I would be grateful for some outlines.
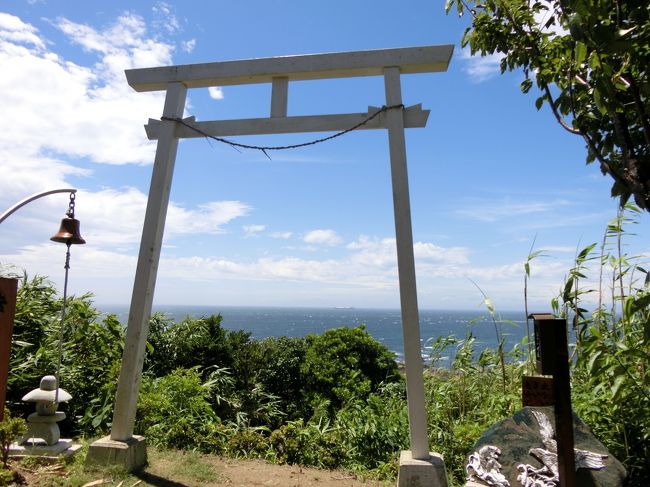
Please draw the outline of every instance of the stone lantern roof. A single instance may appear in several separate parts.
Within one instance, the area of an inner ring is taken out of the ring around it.
[[[43,377],[40,382],[40,388],[35,389],[23,396],[22,401],[29,402],[54,402],[56,398],[57,388],[57,381],[55,376],[49,375]],[[72,397],[68,392],[60,388],[58,390],[58,403],[66,402],[72,399]]]

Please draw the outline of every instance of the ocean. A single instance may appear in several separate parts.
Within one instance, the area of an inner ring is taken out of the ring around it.
[[[369,333],[396,355],[396,360],[403,361],[403,342],[400,309],[330,308],[266,307],[210,306],[154,306],[154,312],[163,312],[175,321],[180,321],[189,316],[196,318],[219,314],[223,316],[222,327],[231,330],[243,330],[251,333],[253,339],[284,336],[293,337],[303,337],[309,334],[321,334],[329,329],[343,326],[354,327],[363,324]],[[471,332],[476,340],[476,350],[479,351],[487,347],[496,348],[497,341],[494,324],[488,312],[475,311],[448,311],[420,310],[420,331],[423,357],[427,362],[430,358],[432,343],[439,337],[453,336],[460,339]],[[527,332],[524,312],[507,312],[499,314],[507,351],[515,344],[520,342]],[[99,306],[102,312],[115,314],[125,326],[128,320],[128,306]],[[438,363],[439,367],[448,365],[453,358],[455,347],[451,345]]]

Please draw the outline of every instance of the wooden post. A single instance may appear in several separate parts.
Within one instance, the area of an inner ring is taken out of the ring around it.
[[[130,309],[121,369],[116,396],[115,408],[110,438],[117,441],[128,441],[133,435],[137,402],[147,338],[149,321],[153,298],[174,166],[177,150],[178,140],[175,134],[176,123],[172,121],[162,121],[161,135],[158,141],[147,205]],[[174,118],[182,117],[185,103],[187,89],[183,83],[169,83],[162,116]]]
[[[556,435],[558,454],[559,487],[572,487],[576,486],[573,426],[573,416],[571,402],[571,397],[567,332],[567,326],[566,319],[554,320],[556,339],[556,351],[555,368],[553,379],[555,403],[554,407],[556,427]]]
[[[0,278],[0,423],[4,418],[4,411],[6,396],[11,349],[12,336],[13,330],[13,322],[15,314],[17,291],[17,279],[13,278]]]
[[[387,111],[386,115],[387,119],[392,182],[401,309],[406,373],[407,397],[409,415],[410,443],[412,458],[418,460],[428,460],[430,456],[429,451],[421,350],[415,267],[407,170],[403,110],[395,108]],[[400,75],[399,67],[384,68],[386,100],[387,106],[402,105]]]
[[[558,319],[550,314],[530,314],[534,321],[537,369],[538,373],[553,376],[552,385],[554,401],[555,433],[557,445],[559,482],[559,487],[574,487],[576,483],[575,476],[575,461],[573,427],[573,416],[571,402],[569,362],[567,336],[567,324],[565,319]]]

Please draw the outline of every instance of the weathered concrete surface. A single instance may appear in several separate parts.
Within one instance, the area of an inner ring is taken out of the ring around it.
[[[86,465],[115,465],[123,467],[127,471],[132,471],[137,470],[145,466],[147,462],[146,442],[144,437],[134,435],[133,437],[125,441],[112,440],[109,435],[94,442],[90,445],[86,460]]]
[[[440,454],[431,452],[428,460],[414,459],[410,450],[401,451],[397,487],[448,487],[447,477],[443,458]]]
[[[525,407],[510,417],[495,424],[484,432],[476,444],[473,451],[477,451],[484,445],[494,445],[502,451],[497,460],[502,466],[500,470],[512,487],[520,486],[521,482],[517,480],[518,471],[517,466],[521,464],[527,464],[537,468],[543,468],[543,463],[529,453],[531,448],[545,448],[538,422],[531,410],[541,411],[549,418],[555,432],[555,426],[553,408],[547,407]],[[574,445],[576,449],[584,450],[607,456],[603,459],[604,467],[599,470],[579,468],[576,473],[576,486],[581,487],[616,487],[623,486],[626,472],[622,465],[593,434],[588,426],[574,413]],[[478,481],[479,485],[487,485]]]

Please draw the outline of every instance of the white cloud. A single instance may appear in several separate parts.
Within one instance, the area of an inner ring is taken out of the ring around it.
[[[504,201],[490,202],[486,201],[480,202],[473,202],[465,208],[457,209],[454,214],[470,219],[485,222],[495,222],[504,219],[509,219],[516,216],[523,216],[553,212],[570,204],[567,200],[540,201],[514,201],[506,200]]]
[[[224,231],[222,227],[234,219],[247,215],[251,209],[249,205],[238,201],[218,201],[200,205],[197,210],[187,210],[174,204],[170,205],[167,215],[167,219],[169,230],[169,236],[185,235],[198,233],[215,234],[223,233]]]
[[[460,58],[463,62],[463,71],[464,71],[471,76],[473,82],[480,83],[488,80],[499,74],[500,74],[500,63],[504,56],[504,55],[500,53],[483,56],[479,54],[472,56],[469,48],[465,47],[460,52]]]
[[[468,249],[461,247],[453,247],[445,248],[431,243],[415,242],[414,247],[414,251],[415,259],[425,261],[436,263],[441,263],[457,265],[462,265],[469,264],[468,256],[469,252]]]
[[[19,18],[10,14],[0,12],[0,39],[11,44],[29,44],[37,48],[43,48],[46,46],[37,34],[37,29],[30,25],[25,23]]]
[[[0,159],[3,165],[3,175],[0,179],[0,208],[6,208],[28,195],[56,188],[73,187],[67,180],[92,176],[92,165],[81,167],[76,159],[85,158],[92,162],[115,164],[132,163],[140,164],[153,162],[155,146],[146,141],[141,124],[153,113],[159,113],[164,99],[164,94],[136,93],[124,81],[124,68],[170,64],[172,46],[149,36],[144,21],[136,15],[124,14],[104,30],[100,30],[62,18],[53,22],[70,40],[96,56],[95,65],[87,66],[68,61],[49,49],[53,44],[40,36],[39,30],[15,16],[0,13],[0,63],[3,67],[0,88],[3,93],[3,116],[0,122]],[[111,188],[89,191],[80,186],[77,196],[76,216],[81,222],[81,233],[90,244],[75,249],[74,267],[89,280],[89,289],[103,291],[101,279],[122,279],[133,276],[147,200],[147,194],[134,187]],[[3,224],[3,232],[11,236],[11,244],[4,240],[2,262],[12,262],[25,269],[58,278],[62,262],[47,239],[56,231],[56,224],[67,208],[67,195],[53,195],[30,204]],[[240,201],[212,201],[188,208],[171,201],[168,208],[165,236],[167,241],[183,235],[224,233],[226,224],[251,212],[250,206]],[[42,245],[31,245],[30,242],[48,242]]]
[[[253,237],[258,235],[263,231],[264,231],[266,227],[265,225],[257,224],[253,224],[251,225],[244,225],[243,228],[246,237]]]
[[[95,192],[78,191],[76,215],[82,223],[82,234],[86,240],[95,246],[111,246],[133,247],[138,245],[141,237],[147,200],[147,195],[136,188],[126,188],[121,190],[107,189]],[[168,241],[180,236],[202,234],[220,234],[226,232],[223,227],[235,219],[247,215],[250,210],[250,206],[238,201],[220,201],[202,204],[193,209],[186,209],[173,202],[169,204],[165,229],[165,239]],[[65,208],[60,208],[61,218]]]
[[[314,245],[321,245],[334,246],[340,244],[342,241],[341,237],[337,235],[336,231],[329,229],[316,229],[318,230],[313,230],[307,233],[303,236],[303,242]]]
[[[196,39],[192,39],[188,40],[181,43],[181,48],[184,52],[188,53],[191,53],[194,49],[196,45]]]
[[[208,88],[209,95],[212,99],[219,100],[223,99],[224,97],[223,91],[221,87],[214,87],[214,86]]]
[[[75,157],[85,157],[95,162],[115,164],[134,163],[151,163],[155,146],[142,135],[142,122],[152,114],[160,111],[164,95],[157,93],[136,93],[124,82],[124,68],[170,64],[172,46],[146,37],[146,25],[140,17],[133,15],[123,15],[112,25],[102,31],[61,18],[54,23],[69,39],[99,56],[93,67],[79,65],[61,58],[54,52],[46,49],[46,42],[38,36],[37,29],[15,17],[4,14],[0,19],[0,63],[3,67],[3,75],[0,79],[0,89],[3,93],[3,117],[0,121],[0,148],[13,159],[30,158],[37,164],[49,162],[43,154],[47,152]]]
[[[180,30],[180,23],[173,10],[172,6],[165,2],[158,2],[151,8],[154,15],[154,24],[158,29],[163,29],[169,33],[172,34]]]
[[[357,240],[349,244],[347,248],[356,252],[352,255],[351,259],[355,264],[383,268],[395,268],[396,264],[396,246],[394,238],[372,239],[366,236],[360,236]]]

